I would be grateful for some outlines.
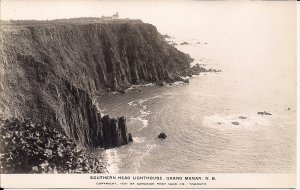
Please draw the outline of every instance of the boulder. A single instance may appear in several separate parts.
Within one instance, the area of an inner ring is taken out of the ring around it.
[[[129,142],[133,142],[132,134],[130,133],[128,133],[128,140]]]
[[[239,122],[230,122],[234,125],[239,125]]]
[[[168,136],[163,132],[161,132],[158,136],[158,138],[160,138],[164,139]]]
[[[183,42],[179,45],[191,45],[187,42]]]

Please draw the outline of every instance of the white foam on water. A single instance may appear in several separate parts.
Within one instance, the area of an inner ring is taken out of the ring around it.
[[[142,106],[145,107],[142,105],[145,101],[146,102],[153,99],[158,98],[161,96],[159,95],[155,95],[155,96],[143,99],[135,100],[128,103],[128,105],[133,106],[140,105],[138,106]]]
[[[132,85],[127,89],[129,90],[133,90],[137,88],[142,87],[154,86],[156,84],[152,83],[148,83],[146,84],[136,85]]]
[[[106,110],[104,109],[99,109],[99,110],[101,117],[108,114],[105,113]]]
[[[158,98],[161,96],[159,95],[155,95],[155,96],[143,99],[139,99],[137,102],[141,105],[143,103],[153,99]]]
[[[121,160],[118,155],[117,152],[116,148],[112,148],[114,149],[108,149],[105,151],[107,158],[107,169],[109,173],[118,173],[119,169],[118,164],[119,162],[120,164]]]
[[[146,158],[145,157],[149,156],[151,152],[156,146],[156,144],[147,144],[145,148],[145,151],[141,152],[139,153],[141,153],[139,157],[137,157],[137,161],[136,159],[134,166],[135,170],[135,173],[139,173],[140,172],[139,169],[143,167],[141,167],[142,165],[142,164]]]
[[[148,106],[142,104],[148,101],[153,99],[158,98],[161,96],[159,95],[155,95],[155,96],[142,99],[132,101],[128,103],[131,106],[138,106],[139,108],[140,116],[136,117],[131,117],[131,120],[136,120],[140,122],[141,122],[142,125],[141,128],[142,129],[148,126],[148,119],[144,118],[151,114],[151,111],[146,107]]]
[[[172,84],[178,85],[181,85],[185,83],[181,81],[177,81]]]
[[[138,104],[134,103],[137,101],[132,101],[127,104],[131,106],[136,106]]]
[[[106,115],[105,111],[107,111],[105,109],[101,109],[101,108],[98,101],[97,102],[97,98],[96,98],[94,99],[93,100],[93,104],[94,104],[101,115],[101,116]]]
[[[142,124],[141,129],[147,127],[148,125],[148,120],[141,117],[137,117],[135,118],[131,118],[132,120],[136,120],[141,122]]]
[[[137,122],[139,129],[136,129],[139,131],[147,127],[148,127],[148,120],[140,116],[136,117],[132,117],[128,118],[132,121],[129,121],[135,123]]]
[[[139,137],[133,137],[133,143],[138,143],[139,144],[145,142],[145,138]]]
[[[154,86],[156,84],[152,83],[148,83],[148,84],[143,85],[147,87],[148,86]]]
[[[141,99],[140,98],[137,102],[141,107],[142,103],[146,101],[147,100]]]
[[[190,79],[192,77],[186,76],[184,76],[180,78],[184,79]]]
[[[141,114],[141,117],[145,117],[149,115],[150,115],[151,111],[146,109],[148,108],[145,106],[143,106],[143,108],[139,110]]]

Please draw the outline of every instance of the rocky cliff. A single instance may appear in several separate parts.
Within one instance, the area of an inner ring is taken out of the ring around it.
[[[172,82],[180,75],[185,75],[190,66],[191,58],[168,44],[153,25],[137,21],[126,20],[118,22],[57,22],[43,22],[7,24],[1,26],[0,77],[0,117],[13,117],[31,118],[35,121],[46,123],[54,123],[60,125],[67,135],[84,144],[94,147],[103,147],[108,148],[127,144],[129,140],[124,117],[112,119],[107,116],[102,118],[93,102],[97,94],[128,87],[132,84],[137,84],[162,81]]]

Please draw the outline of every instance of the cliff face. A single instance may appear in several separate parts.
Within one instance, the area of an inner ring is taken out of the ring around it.
[[[95,147],[113,147],[128,143],[128,135],[124,118],[114,119],[107,117],[101,117],[93,101],[98,93],[127,87],[132,84],[161,81],[172,81],[179,75],[183,75],[189,69],[190,57],[166,43],[153,25],[137,22],[128,22],[96,23],[43,24],[23,25],[5,25],[1,27],[0,76],[0,116],[7,117],[11,116],[31,118],[35,121],[59,124],[67,134],[82,143]]]

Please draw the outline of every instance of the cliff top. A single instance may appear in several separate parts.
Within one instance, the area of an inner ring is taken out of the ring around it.
[[[1,22],[1,27],[20,26],[38,25],[51,24],[57,25],[64,24],[62,25],[69,24],[80,24],[80,25],[84,24],[103,23],[108,23],[121,24],[128,23],[135,24],[139,24],[143,23],[141,20],[137,19],[127,19],[129,18],[121,19],[114,19],[112,18],[110,19],[106,17],[83,17],[79,18],[60,19],[50,20],[0,20]]]

